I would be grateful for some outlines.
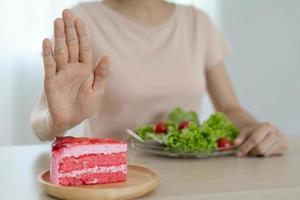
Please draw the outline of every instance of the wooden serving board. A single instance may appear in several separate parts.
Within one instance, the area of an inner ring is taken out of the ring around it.
[[[117,199],[120,200],[131,199],[139,197],[144,195],[150,192],[156,188],[158,184],[159,180],[158,173],[148,168],[140,166],[134,165],[128,165],[127,180],[124,182],[115,183],[107,184],[89,185],[81,186],[65,186],[55,185],[51,183],[49,170],[43,172],[39,174],[38,179],[41,185],[43,191],[49,195],[60,199],[71,200],[113,200]]]

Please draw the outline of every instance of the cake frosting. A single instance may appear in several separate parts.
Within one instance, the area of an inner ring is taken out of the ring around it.
[[[69,137],[57,137],[52,145],[50,173],[51,180],[54,184],[65,185],[81,185],[94,184],[118,182],[126,180],[127,168],[127,143],[118,140],[112,139],[84,138],[85,137],[78,138],[67,136]]]

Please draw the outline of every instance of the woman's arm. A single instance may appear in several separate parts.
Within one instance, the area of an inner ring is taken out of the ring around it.
[[[241,107],[235,94],[225,70],[224,66],[214,67],[206,71],[208,91],[213,102],[215,109],[218,111],[224,112],[235,124],[239,128],[241,129],[247,126],[257,123],[257,121],[248,113]]]
[[[277,128],[273,125],[267,122],[262,123],[253,118],[245,109],[243,109],[238,101],[225,70],[224,64],[220,64],[220,66],[213,67],[206,70],[207,85],[208,91],[213,103],[216,110],[219,111],[224,112],[231,120],[241,131],[239,137],[235,140],[235,144],[240,145],[237,155],[242,156],[247,154],[267,156],[283,154],[287,147],[287,141],[283,133]]]

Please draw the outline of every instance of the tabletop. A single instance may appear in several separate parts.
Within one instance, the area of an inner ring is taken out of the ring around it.
[[[195,199],[199,200],[204,199],[210,200],[229,199],[233,200],[238,199],[248,200],[259,199],[300,199],[300,137],[290,138],[290,147],[288,151],[284,156],[267,158],[252,157],[238,158],[232,156],[203,159],[180,159],[161,157],[140,153],[129,149],[128,154],[130,164],[134,164],[143,165],[152,168],[160,173],[160,183],[156,190],[140,199],[157,199]],[[37,181],[37,176],[40,172],[49,168],[49,161],[50,143],[41,145],[15,146],[6,146],[0,147],[0,200],[51,200],[53,199],[42,192]]]

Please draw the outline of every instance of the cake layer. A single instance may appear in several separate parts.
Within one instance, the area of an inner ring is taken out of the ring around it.
[[[97,174],[99,173],[93,174],[85,174],[79,175],[75,177],[61,177],[59,180],[59,184],[67,186],[78,185],[85,185],[96,184],[109,183],[125,181],[126,179],[126,174],[121,172],[117,172],[113,173],[105,173]]]
[[[118,153],[122,152],[126,152],[127,148],[127,144],[126,143],[124,144],[97,144],[83,145],[79,145],[70,147],[62,148],[58,151],[51,152],[53,156],[66,157],[70,157],[75,156],[73,157],[78,157],[82,155],[91,154],[100,154],[98,153],[107,154]]]
[[[60,173],[64,173],[69,172],[75,170],[79,170],[83,169],[92,168],[96,166],[105,166],[118,165],[125,164],[127,161],[126,157],[126,153],[114,153],[109,155],[101,154],[95,154],[83,155],[79,157],[67,157],[63,158],[59,164],[59,171]]]
[[[89,138],[85,137],[77,137],[67,136],[65,137],[56,137],[56,138],[52,145],[52,151],[58,151],[63,148],[74,147],[74,146],[83,145],[102,144],[125,144],[127,143],[119,140],[111,139]]]
[[[122,164],[120,165],[116,165],[110,166],[104,167],[106,166],[98,166],[91,168],[79,170],[75,170],[70,172],[64,173],[60,173],[60,176],[76,176],[81,175],[87,173],[91,174],[92,173],[112,173],[119,172],[126,173],[127,171],[127,166],[126,164]]]
[[[51,176],[51,181],[56,184],[59,184],[61,178],[64,177],[70,177],[68,178],[76,177],[80,177],[86,175],[93,174],[112,173],[121,173],[126,175],[127,171],[127,164],[120,164],[122,165],[108,166],[109,167],[101,166],[96,166],[92,168],[84,169],[80,170],[76,170],[65,173],[59,173],[61,172],[53,173]]]

